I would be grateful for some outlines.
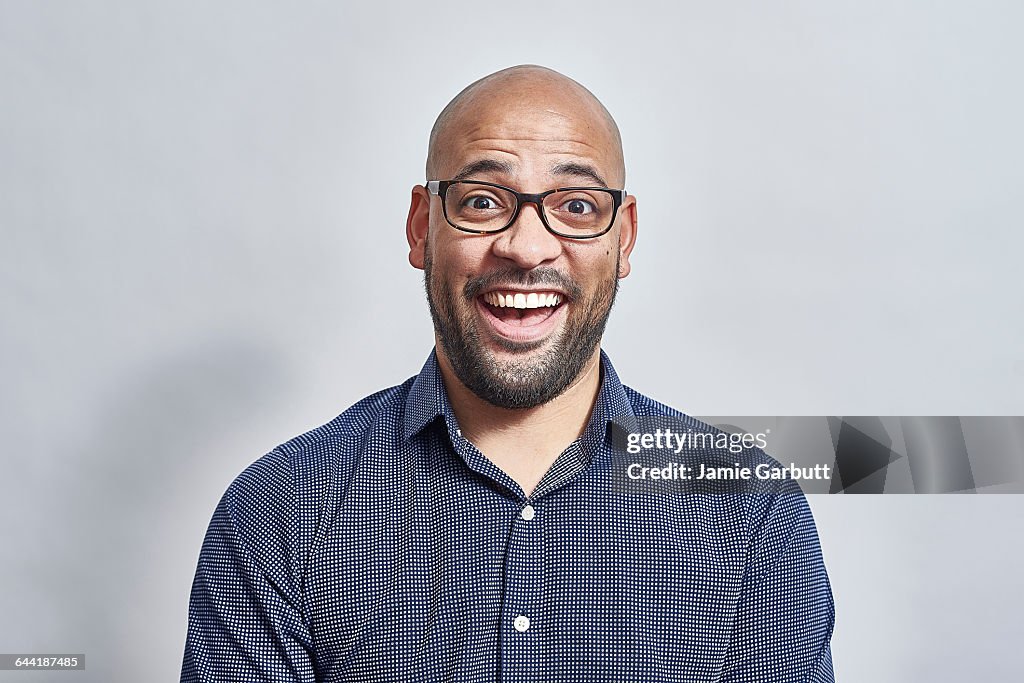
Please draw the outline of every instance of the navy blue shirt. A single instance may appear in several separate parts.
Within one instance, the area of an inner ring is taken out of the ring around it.
[[[430,681],[543,683],[612,681],[833,682],[830,646],[835,611],[813,521],[803,494],[791,480],[764,482],[744,494],[670,494],[651,486],[624,491],[609,422],[664,415],[696,427],[707,427],[622,385],[603,351],[601,389],[585,432],[561,454],[530,496],[460,434],[433,352],[417,377],[364,399],[327,424],[277,447],[238,475],[218,504],[201,550],[191,596],[181,681]],[[774,462],[758,450],[742,457]]]

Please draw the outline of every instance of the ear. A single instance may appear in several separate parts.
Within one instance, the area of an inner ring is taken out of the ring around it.
[[[429,225],[430,203],[430,194],[423,185],[417,185],[412,188],[411,199],[406,228],[407,238],[410,248],[409,261],[412,266],[418,269],[424,269],[425,252]]]
[[[635,244],[637,229],[636,197],[628,194],[620,210],[619,242],[618,246],[620,254],[618,278],[625,278],[629,273],[631,269],[629,261],[629,256]]]

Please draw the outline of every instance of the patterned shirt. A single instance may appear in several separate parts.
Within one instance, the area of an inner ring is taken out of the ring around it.
[[[623,490],[611,421],[666,416],[695,428],[707,426],[623,386],[603,351],[601,389],[584,433],[561,454],[530,495],[462,436],[433,352],[417,377],[364,399],[327,424],[283,444],[252,464],[230,484],[215,511],[201,550],[191,596],[181,681],[256,681],[542,683],[615,681],[814,682],[833,681],[830,642],[834,619],[833,601],[810,509],[792,480],[763,482],[742,493],[672,493],[654,486]],[[743,458],[775,463],[753,448]]]

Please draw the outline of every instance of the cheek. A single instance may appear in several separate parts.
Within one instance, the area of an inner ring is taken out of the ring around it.
[[[433,255],[431,278],[433,288],[445,288],[457,300],[462,301],[462,294],[468,282],[479,274],[460,255],[439,249]]]
[[[459,235],[437,235],[432,245],[434,267],[447,278],[457,282],[460,287],[467,281],[480,275],[486,260],[488,245],[483,238],[463,238]]]
[[[589,279],[604,278],[610,269],[614,269],[617,259],[617,252],[614,245],[609,243],[593,245],[583,243],[579,244],[570,244],[566,246],[566,254],[572,264],[572,269],[582,278]]]

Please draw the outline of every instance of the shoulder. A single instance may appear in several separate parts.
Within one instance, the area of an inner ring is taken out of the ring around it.
[[[344,450],[369,430],[393,428],[396,432],[400,432],[407,396],[416,377],[412,377],[401,384],[379,391],[360,400],[329,422],[284,442],[274,449],[287,457],[293,464],[298,465]]]
[[[684,453],[689,457],[692,466],[703,465],[708,468],[742,469],[754,474],[777,472],[784,466],[774,457],[763,450],[767,445],[765,435],[747,434],[725,425],[712,424],[648,397],[627,386],[623,386],[637,420],[634,428],[641,434],[669,430],[677,434],[685,434],[687,439]],[[724,484],[724,490],[742,493],[743,508],[752,533],[772,519],[785,518],[792,521],[810,515],[805,495],[798,482],[788,478],[766,478],[751,476],[738,487],[731,480]]]
[[[230,484],[223,501],[239,524],[258,525],[269,516],[282,521],[294,517],[296,508],[318,507],[329,488],[343,478],[357,461],[361,446],[371,431],[400,434],[406,399],[415,377],[400,384],[380,391],[361,399],[329,422],[285,441],[246,467]]]
[[[253,462],[232,480],[218,504],[209,533],[216,538],[230,539],[244,549],[264,571],[285,581],[301,572],[314,542],[318,525],[323,523],[324,510],[347,480],[358,461],[361,445],[372,431],[400,434],[406,396],[413,381],[411,378],[402,384],[382,390],[364,398],[327,423],[286,441]]]
[[[690,445],[700,456],[711,458],[721,457],[732,462],[737,460],[751,466],[763,464],[772,467],[780,466],[779,462],[757,445],[764,442],[755,435],[737,431],[729,425],[718,425],[709,423],[650,398],[627,386],[623,386],[641,429],[662,427],[677,428],[678,430],[706,438],[690,440]]]

